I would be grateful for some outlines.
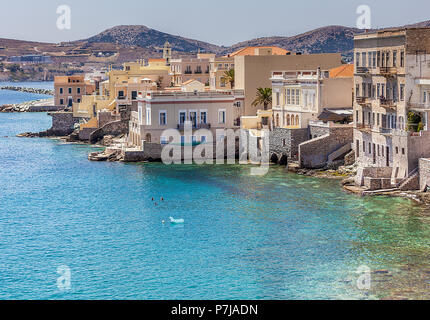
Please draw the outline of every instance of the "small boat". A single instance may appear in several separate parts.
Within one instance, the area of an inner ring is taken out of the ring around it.
[[[175,219],[172,217],[170,217],[170,222],[173,224],[184,224],[185,220],[184,222],[184,219]]]

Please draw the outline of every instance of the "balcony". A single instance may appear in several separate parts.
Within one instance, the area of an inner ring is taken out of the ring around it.
[[[359,123],[356,124],[356,129],[362,132],[366,133],[370,133],[372,129],[371,125],[367,124]]]
[[[368,75],[369,73],[369,68],[365,67],[356,67],[356,74],[359,75]]]
[[[202,71],[201,70],[197,70],[193,73],[198,74],[202,74]]]
[[[392,135],[393,131],[394,130],[390,128],[380,127],[379,129],[379,133],[383,135]]]
[[[389,77],[394,77],[397,73],[397,68],[395,67],[380,67],[380,72],[379,72],[382,76]]]
[[[395,109],[396,107],[396,102],[394,100],[390,99],[380,99],[380,106],[387,109]]]
[[[184,74],[188,75],[192,74],[192,71],[191,70],[187,70],[183,72],[185,73]]]
[[[371,98],[367,97],[356,97],[356,102],[364,107],[370,107],[371,105]]]
[[[430,103],[408,103],[408,105],[409,109],[419,111],[430,111]]]
[[[206,129],[208,130],[211,129],[211,124],[205,123],[207,124],[202,123],[201,124],[193,125],[192,128],[193,130]],[[184,131],[185,127],[185,124],[178,124],[177,126],[177,130],[182,131]]]

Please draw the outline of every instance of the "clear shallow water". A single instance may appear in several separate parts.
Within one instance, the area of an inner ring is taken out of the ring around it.
[[[27,93],[13,91],[7,90],[0,90],[0,106],[6,104],[15,104],[35,100],[52,98],[52,96],[46,95]],[[53,90],[54,87],[53,82],[0,82],[0,87],[5,86],[11,86],[32,88],[39,89],[46,89]]]
[[[284,173],[282,169],[274,166],[266,177],[252,177],[247,166],[165,166],[161,164],[90,163],[85,156],[93,149],[89,146],[67,145],[48,139],[22,139],[13,137],[16,133],[43,130],[50,126],[50,118],[44,114],[0,114],[0,299],[327,299],[368,298],[347,282],[359,266],[366,265],[373,269],[396,268],[428,258],[430,233],[428,219],[420,215],[420,210],[407,200],[391,198],[360,198],[341,192],[337,181],[318,180]],[[68,265],[72,273],[72,290],[61,293],[56,285],[60,265]],[[161,224],[171,216],[185,219],[185,225]],[[151,200],[152,196],[157,199],[157,207]]]

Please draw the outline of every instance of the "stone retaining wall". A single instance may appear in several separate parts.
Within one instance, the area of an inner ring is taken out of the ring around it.
[[[318,168],[322,168],[326,166],[328,161],[328,156],[337,150],[343,147],[347,144],[352,144],[353,140],[353,127],[337,127],[333,128],[325,127],[318,127],[314,128],[310,127],[310,132],[313,132],[314,135],[321,134],[328,131],[328,134],[322,135],[315,139],[310,140],[299,145],[299,160],[301,167],[311,169]]]
[[[129,130],[129,121],[127,120],[119,120],[121,121],[116,121],[105,124],[104,126],[96,130],[90,134],[89,139],[90,143],[95,143],[100,140],[105,136],[108,135],[117,136],[123,134],[127,134]]]
[[[419,187],[421,191],[423,191],[428,187],[426,186],[430,186],[430,159],[420,159],[419,162]]]

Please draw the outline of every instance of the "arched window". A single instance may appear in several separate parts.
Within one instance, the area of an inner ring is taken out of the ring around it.
[[[291,124],[290,116],[289,113],[286,117],[287,126],[290,126]]]
[[[276,121],[275,126],[278,127],[279,127],[280,118],[279,114],[276,114]]]
[[[295,122],[296,126],[299,126],[299,117],[300,116],[296,115],[296,124]]]

